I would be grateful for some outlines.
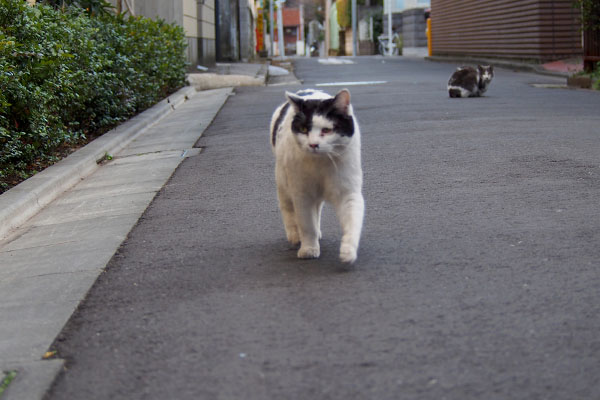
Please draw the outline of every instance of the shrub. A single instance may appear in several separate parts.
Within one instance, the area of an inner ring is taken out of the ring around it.
[[[91,18],[80,9],[67,8],[64,12],[45,5],[30,7],[21,0],[0,0],[0,192],[8,188],[8,182],[15,177],[25,178],[36,169],[36,164],[46,164],[53,161],[55,152],[59,147],[82,141],[87,135],[101,133],[123,120],[150,106],[185,84],[185,42],[182,28],[146,18],[104,15]]]

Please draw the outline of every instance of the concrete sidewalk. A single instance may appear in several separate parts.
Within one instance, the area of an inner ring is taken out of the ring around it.
[[[104,268],[152,200],[184,158],[198,156],[202,150],[193,147],[232,92],[232,87],[241,84],[238,79],[221,75],[218,86],[223,88],[198,92],[192,87],[186,87],[56,164],[0,196],[0,331],[0,383],[7,371],[16,371],[17,375],[3,395],[2,399],[41,399],[65,363],[45,353]],[[262,64],[237,65],[239,73],[263,85],[266,80],[266,67]]]

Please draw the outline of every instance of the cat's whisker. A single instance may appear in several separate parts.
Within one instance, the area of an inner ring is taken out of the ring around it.
[[[336,163],[330,152],[326,153],[328,157],[334,166],[337,174],[338,171],[338,168]]]

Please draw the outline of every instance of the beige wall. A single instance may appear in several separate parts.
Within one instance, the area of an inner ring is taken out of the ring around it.
[[[183,0],[183,26],[187,37],[199,37],[198,26],[198,17],[197,0]]]
[[[174,22],[178,25],[183,27],[188,43],[188,59],[192,65],[199,63],[214,63],[215,53],[215,0],[127,0],[129,5],[133,10],[135,15],[140,15],[151,18],[160,18],[170,23]],[[125,0],[122,0],[122,8],[123,12],[127,11],[125,4]],[[116,6],[118,0],[109,0],[110,3]]]
[[[203,4],[198,4],[199,10],[200,22],[199,35],[204,38],[213,40],[216,39],[215,30],[215,0],[205,0]]]

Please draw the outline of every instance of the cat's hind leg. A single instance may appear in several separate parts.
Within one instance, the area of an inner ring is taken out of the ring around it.
[[[364,214],[364,200],[361,193],[353,193],[343,198],[336,206],[336,209],[343,233],[340,249],[340,261],[347,263],[353,263],[356,259],[362,227]]]

